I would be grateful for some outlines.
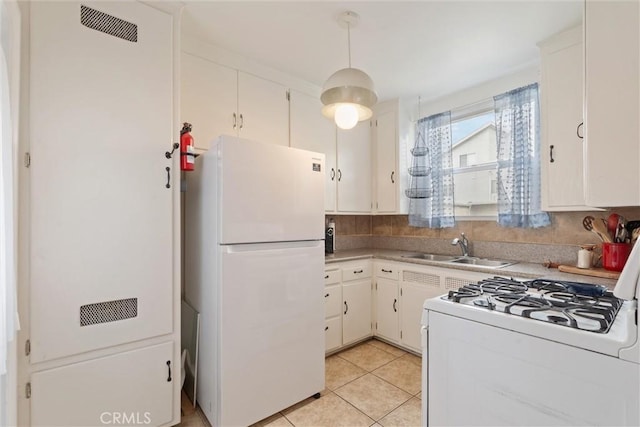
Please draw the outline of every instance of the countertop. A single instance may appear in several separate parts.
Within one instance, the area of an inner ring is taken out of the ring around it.
[[[357,249],[353,250],[336,251],[338,252],[325,256],[325,263],[345,261],[370,258],[383,259],[393,261],[438,267],[487,273],[487,275],[496,276],[510,276],[524,278],[544,278],[558,280],[580,282],[604,285],[611,289],[615,288],[616,280],[567,273],[561,272],[556,269],[548,268],[540,264],[521,262],[501,268],[496,269],[470,265],[463,265],[430,261],[421,259],[407,258],[402,257],[408,255],[415,254],[418,252],[411,252],[394,250],[378,249]]]

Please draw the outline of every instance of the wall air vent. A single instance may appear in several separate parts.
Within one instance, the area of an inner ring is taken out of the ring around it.
[[[112,322],[137,317],[138,311],[137,298],[124,299],[84,305],[80,307],[80,326],[86,326],[96,324]]]
[[[138,42],[137,25],[89,7],[81,5],[81,24],[87,27],[131,42]]]

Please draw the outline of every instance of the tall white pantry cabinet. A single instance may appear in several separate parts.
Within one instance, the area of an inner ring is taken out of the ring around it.
[[[86,426],[112,424],[174,425],[180,421],[180,373],[179,154],[168,160],[165,153],[178,138],[177,111],[174,100],[177,16],[138,2],[29,2],[28,43],[23,44],[29,67],[21,73],[28,82],[29,96],[21,109],[28,119],[28,141],[24,141],[26,184],[21,184],[28,202],[20,217],[28,220],[28,235],[25,239],[27,267],[21,281],[22,316],[19,399],[19,425],[44,425]]]

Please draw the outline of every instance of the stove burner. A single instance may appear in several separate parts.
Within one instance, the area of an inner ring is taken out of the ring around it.
[[[477,299],[473,301],[473,304],[477,306],[488,308],[489,310],[493,310],[495,308],[495,304],[493,303],[487,298],[486,300],[481,299]]]
[[[548,315],[547,318],[550,322],[558,324],[565,323],[569,322],[567,318],[553,315]]]
[[[495,277],[466,285],[448,294],[448,299],[454,302],[473,306],[482,309],[492,310],[535,320],[597,333],[606,333],[610,328],[623,302],[617,298],[603,286],[574,282],[567,282],[538,279],[524,282],[502,277]]]

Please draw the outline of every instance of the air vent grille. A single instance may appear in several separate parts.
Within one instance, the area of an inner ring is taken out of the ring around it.
[[[403,271],[403,281],[406,282],[423,284],[429,286],[439,288],[440,286],[440,280],[439,276],[435,275],[417,272],[409,271]]]
[[[90,304],[81,306],[80,309],[80,326],[86,326],[117,321],[137,317],[138,311],[137,302],[137,298],[124,299]]]
[[[471,280],[460,279],[460,278],[445,277],[445,290],[456,290],[461,287],[470,284],[475,283],[475,281]]]
[[[81,24],[87,27],[131,42],[138,42],[137,25],[89,7],[81,5]]]

